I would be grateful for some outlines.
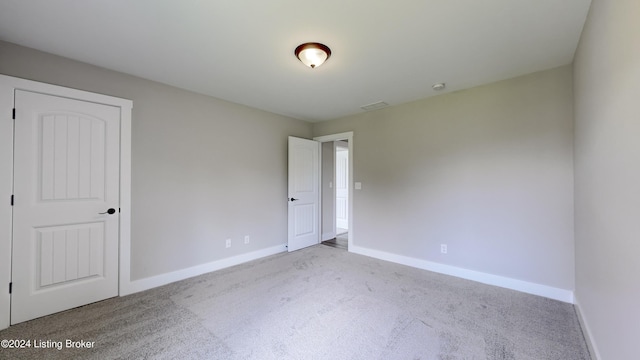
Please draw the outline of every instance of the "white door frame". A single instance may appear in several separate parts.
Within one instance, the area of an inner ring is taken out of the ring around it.
[[[0,330],[8,328],[10,323],[10,296],[8,287],[11,280],[12,248],[12,207],[10,202],[13,191],[13,114],[15,90],[22,90],[120,107],[121,111],[120,136],[120,198],[119,259],[119,296],[125,295],[132,292],[130,282],[130,258],[131,188],[131,112],[133,105],[131,100],[124,99],[13,77],[0,74]]]
[[[337,141],[338,140],[347,140],[348,142],[349,157],[348,183],[349,188],[348,197],[348,251],[352,251],[355,235],[353,221],[353,194],[354,190],[353,181],[353,163],[354,165],[353,156],[353,151],[354,147],[353,142],[353,132],[346,132],[316,137],[312,140],[320,141],[320,143]],[[322,174],[320,174],[320,182],[322,179]],[[320,209],[322,209],[322,201],[321,200]],[[322,194],[319,198],[322,200]],[[323,156],[321,152],[319,156]],[[320,160],[322,163],[322,158]]]

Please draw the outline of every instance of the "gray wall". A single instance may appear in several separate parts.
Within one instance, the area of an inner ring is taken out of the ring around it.
[[[353,245],[569,290],[574,289],[572,103],[572,72],[571,65],[555,69],[455,93],[440,96],[333,121],[314,124],[314,136],[354,130],[354,181],[362,182],[362,190],[354,190]],[[440,243],[448,243],[448,255],[440,254]]]
[[[640,2],[636,0],[616,1],[593,0],[589,14],[576,55],[574,67],[575,111],[575,147],[576,299],[600,359],[637,359],[640,328],[640,196]]]
[[[0,73],[8,75],[130,99],[134,102],[132,128],[132,194],[131,275],[133,280],[161,274],[237,255],[286,243],[287,231],[287,136],[311,137],[311,124],[269,113],[93,66],[0,41]],[[224,240],[231,237],[234,246],[225,250]],[[251,235],[251,244],[243,245],[243,235]]]
[[[322,240],[327,240],[335,237],[335,225],[336,221],[335,212],[335,157],[335,143],[334,141],[322,143],[322,179],[321,183],[322,189]],[[330,187],[330,182],[332,186]]]

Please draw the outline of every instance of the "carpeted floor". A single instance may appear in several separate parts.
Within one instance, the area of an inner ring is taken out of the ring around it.
[[[585,360],[590,359],[573,306],[569,304],[360,256],[327,246],[320,245],[287,254],[280,254],[125,297],[112,299],[16,325],[0,332],[0,339],[30,339],[33,347],[25,349],[0,349],[0,359],[340,359],[453,359]],[[75,341],[95,341],[91,349],[65,349],[67,339]],[[55,346],[60,340],[63,349],[33,348],[34,341]]]

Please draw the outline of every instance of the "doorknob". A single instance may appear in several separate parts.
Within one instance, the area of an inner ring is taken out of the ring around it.
[[[101,214],[110,214],[110,215],[115,213],[117,211],[113,208],[109,208],[106,212],[98,213]]]
[[[300,200],[298,199],[292,198],[288,199],[293,202],[294,201]]]

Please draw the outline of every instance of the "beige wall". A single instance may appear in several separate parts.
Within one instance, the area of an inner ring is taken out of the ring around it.
[[[0,41],[0,73],[13,76],[126,98],[133,100],[132,145],[132,224],[131,274],[133,280],[158,275],[286,243],[287,229],[287,176],[287,136],[311,137],[311,125],[305,122],[261,111],[63,58]],[[251,235],[251,244],[243,245],[243,235]],[[223,245],[226,238],[234,240],[230,250]]]
[[[575,112],[575,125],[576,297],[577,303],[600,360],[637,359],[639,354],[637,341],[640,335],[640,203],[640,3],[636,0],[607,1],[593,0],[590,12],[576,55],[574,66]]]
[[[321,183],[322,191],[322,222],[321,226],[322,232],[322,240],[332,239],[335,235],[335,225],[336,221],[335,210],[335,175],[335,141],[322,143],[322,179]]]
[[[472,89],[314,125],[314,136],[354,130],[354,181],[362,183],[362,190],[354,190],[354,245],[362,247],[573,291],[574,287],[572,105],[572,73],[570,65],[555,69]],[[440,254],[440,243],[448,243],[448,255]]]

